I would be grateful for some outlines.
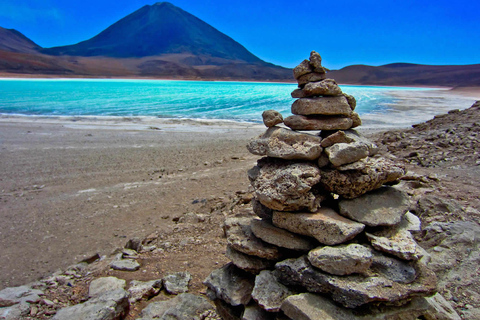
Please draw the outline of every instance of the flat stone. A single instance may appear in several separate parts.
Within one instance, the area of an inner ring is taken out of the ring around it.
[[[266,311],[257,305],[250,305],[246,307],[243,314],[241,320],[275,320],[276,318],[276,314],[271,312]]]
[[[186,272],[174,272],[176,273],[169,274],[163,278],[163,285],[166,291],[171,294],[178,294],[187,292],[188,290],[189,283],[192,277],[191,277],[190,273]]]
[[[213,271],[205,280],[203,283],[215,293],[216,297],[228,303],[233,306],[243,305],[247,305],[251,299],[251,295],[254,285],[254,279],[252,275],[241,270],[234,266],[233,264],[229,263],[221,268]]]
[[[335,96],[331,97],[313,97],[297,99],[292,105],[291,112],[296,115],[317,115],[332,116],[336,115],[345,116],[350,116],[352,112],[345,97],[343,96]]]
[[[329,161],[335,166],[340,166],[346,164],[355,162],[359,160],[367,157],[369,153],[368,148],[365,144],[361,143],[337,143],[329,147],[325,148],[325,152],[329,158]]]
[[[283,117],[278,111],[272,110],[266,110],[262,113],[263,123],[268,127],[272,127],[278,124],[283,123]]]
[[[400,223],[403,216],[409,209],[410,204],[407,195],[402,191],[394,187],[389,186],[385,186],[369,192],[355,199],[344,199],[339,201],[339,213],[344,216],[356,221],[363,223],[369,226],[392,226]]]
[[[320,54],[315,51],[311,51],[309,61],[310,59],[310,64],[313,69],[314,72],[325,72],[325,69],[322,67],[321,62],[322,64],[322,59],[320,55]]]
[[[188,293],[183,293],[169,300],[152,302],[147,307],[143,309],[138,320],[165,319],[177,319],[181,320],[198,319],[216,319],[216,313],[214,308],[206,298]]]
[[[342,91],[335,81],[332,79],[326,79],[321,81],[307,83],[301,91],[303,96],[297,97],[298,98],[308,97],[315,96],[337,96],[342,94]],[[292,96],[293,98],[293,93]],[[348,104],[348,99],[347,102]]]
[[[280,309],[289,317],[296,320],[351,320],[356,319],[349,309],[342,308],[329,299],[319,295],[310,293],[304,293],[296,295],[292,295],[285,299]]]
[[[115,270],[124,271],[135,271],[139,269],[140,268],[140,264],[136,261],[131,259],[123,259],[119,260],[115,260],[111,262],[110,267]]]
[[[272,220],[273,210],[269,208],[264,205],[254,197],[251,201],[251,204],[253,212],[259,217],[266,220]]]
[[[269,260],[258,258],[258,257],[245,254],[234,249],[229,245],[227,245],[226,255],[232,262],[236,266],[241,269],[251,273],[257,274],[261,271],[273,267],[274,262]]]
[[[427,296],[433,294],[436,289],[436,275],[422,264],[416,264],[413,270],[417,270],[414,280],[407,283],[405,279],[409,278],[412,267],[394,258],[382,257],[389,262],[396,261],[397,264],[408,268],[405,270],[395,271],[395,264],[389,265],[380,261],[375,257],[371,267],[363,274],[356,274],[344,276],[331,275],[313,267],[305,256],[295,259],[288,259],[276,264],[277,275],[283,284],[302,286],[310,292],[329,294],[333,300],[349,308],[355,308],[371,302],[395,302],[402,303],[416,296]]]
[[[312,73],[305,74],[297,78],[298,85],[301,87],[310,82],[315,82],[326,79],[326,75],[324,71],[323,72],[323,73],[312,72]]]
[[[366,233],[368,239],[371,243],[373,247],[377,250],[388,253],[395,256],[405,260],[417,260],[421,258],[422,254],[418,245],[409,231],[404,230],[400,230],[392,234],[387,233],[388,236],[378,236],[370,233]],[[375,233],[378,234],[385,234],[380,232]]]
[[[224,229],[228,244],[234,249],[248,255],[252,255],[261,258],[269,260],[277,260],[281,257],[281,253],[277,247],[262,241],[253,234],[250,226],[251,218],[229,218],[225,220]]]
[[[43,295],[43,290],[33,289],[29,286],[25,285],[24,286],[12,287],[8,287],[0,291],[0,308],[4,307],[8,307],[16,304],[23,303],[37,303],[40,299],[39,295]]]
[[[356,99],[351,95],[344,93],[343,94],[347,100],[350,106],[352,111],[355,110],[356,106]]]
[[[298,88],[293,91],[292,90],[291,97],[294,98],[302,98],[306,97],[306,95],[303,90]]]
[[[313,68],[311,67],[310,62],[309,60],[305,59],[297,66],[293,69],[293,74],[295,79],[297,79],[306,74],[313,72]]]
[[[109,276],[111,277],[103,277],[95,279],[90,283],[89,288],[89,297],[97,297],[109,291],[114,291],[120,289],[125,289],[126,285],[126,281],[124,280]]]
[[[352,120],[348,117],[330,116],[312,116],[294,115],[288,117],[284,119],[284,124],[294,130],[345,130],[350,128],[352,124]]]
[[[257,166],[249,170],[249,178],[254,189],[255,196],[261,203],[269,208],[282,211],[293,211],[306,209],[314,212],[320,205],[312,187],[316,185],[320,180],[319,169],[314,163],[298,162],[268,158],[257,161]]]
[[[325,168],[321,168],[321,183],[326,190],[339,195],[345,198],[350,199],[358,197],[372,190],[379,189],[382,185],[396,181],[405,174],[404,166],[384,158],[366,158],[366,165],[364,169],[357,170],[341,171]]]
[[[94,320],[113,319],[121,319],[126,315],[128,308],[128,293],[122,289],[118,289],[113,291],[108,291],[93,299],[88,300],[87,302],[60,309],[52,319],[53,320],[81,320],[90,319]]]
[[[133,280],[130,282],[130,286],[128,290],[129,294],[129,303],[132,304],[142,299],[147,299],[157,295],[162,288],[162,279],[155,279],[157,280],[145,281],[141,281]]]
[[[345,218],[336,213],[333,209],[322,207],[315,213],[295,213],[274,211],[273,220],[273,224],[278,227],[303,235],[314,237],[322,244],[333,245],[340,244],[353,238],[361,232],[362,232],[365,226],[362,224]]]
[[[328,246],[322,247],[312,250],[308,253],[308,260],[313,266],[331,274],[338,275],[347,275],[355,273],[363,273],[370,267],[373,261],[372,253],[370,248],[359,244],[349,244],[347,245],[341,245],[333,247]]]
[[[323,149],[320,144],[322,139],[321,137],[309,134],[296,132],[288,129],[277,127],[271,127],[262,135],[249,141],[247,148],[252,154],[277,158],[288,159],[313,160],[318,158]]]
[[[451,304],[439,293],[437,293],[430,297],[423,298],[428,305],[428,310],[424,313],[425,319],[440,320],[460,320],[461,318],[455,311]]]
[[[280,247],[298,251],[308,251],[315,247],[315,245],[312,240],[303,237],[295,234],[283,229],[275,227],[269,223],[262,220],[253,219],[250,226],[255,236],[261,239],[266,242]]]
[[[255,284],[254,288],[252,292],[252,297],[258,304],[261,307],[267,311],[272,312],[278,312],[284,300],[289,296],[295,293],[285,286],[283,284],[279,283],[276,277],[272,271],[265,270],[260,272],[260,274],[256,276],[255,280]]]
[[[353,139],[347,136],[345,132],[345,131],[340,130],[331,134],[324,138],[321,142],[321,147],[326,148],[338,143],[348,143],[353,142]]]

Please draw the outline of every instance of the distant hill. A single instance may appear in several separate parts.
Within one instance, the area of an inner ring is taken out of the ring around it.
[[[73,45],[43,49],[44,53],[56,55],[89,56],[101,56],[123,58],[136,58],[150,56],[157,56],[165,54],[191,54],[197,56],[206,56],[231,60],[239,60],[249,63],[265,64],[266,63],[251,53],[239,43],[191,14],[167,2],[162,2],[152,5],[147,5],[118,21],[96,36],[88,40]]]
[[[13,29],[7,29],[0,27],[0,50],[12,52],[25,53],[36,53],[42,48],[18,31]]]
[[[328,76],[343,84],[385,85],[407,85],[430,86],[480,86],[480,64],[468,65],[443,65],[439,66],[431,65],[424,65],[404,63],[394,63],[376,67],[364,65],[354,65],[345,67],[339,70],[329,72]]]

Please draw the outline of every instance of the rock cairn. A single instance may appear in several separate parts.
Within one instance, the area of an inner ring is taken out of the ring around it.
[[[231,262],[210,274],[204,282],[208,288],[207,294],[216,304],[218,313],[225,319],[414,319],[420,316],[428,317],[438,313],[438,296],[427,298],[436,292],[436,276],[421,260],[423,253],[410,232],[420,230],[420,220],[409,211],[409,200],[406,194],[394,185],[405,173],[404,167],[387,158],[377,155],[377,146],[352,129],[362,124],[358,114],[354,112],[356,102],[354,97],[344,94],[334,80],[326,78],[326,69],[322,67],[320,54],[312,52],[309,60],[305,60],[292,71],[300,87],[291,93],[297,99],[292,106],[293,115],[283,120],[282,115],[273,110],[264,111],[263,118],[268,130],[262,135],[250,141],[247,147],[252,154],[263,156],[247,174],[253,188],[252,215],[228,218],[223,225],[228,244],[226,254]],[[291,129],[276,126],[282,123]]]

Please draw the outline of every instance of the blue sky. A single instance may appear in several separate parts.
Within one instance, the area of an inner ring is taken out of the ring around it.
[[[307,57],[312,49],[322,54],[325,66],[334,69],[354,64],[379,65],[396,62],[405,62],[425,64],[480,64],[480,1],[408,0],[398,1],[382,0],[333,0],[327,1],[313,0],[307,1],[259,0],[170,0],[173,4],[191,13],[239,42],[254,54],[266,61],[288,67],[293,67]],[[0,0],[0,27],[16,29],[43,47],[48,47],[72,44],[91,38],[118,20],[147,4],[154,4],[156,1],[126,0],[75,0]]]

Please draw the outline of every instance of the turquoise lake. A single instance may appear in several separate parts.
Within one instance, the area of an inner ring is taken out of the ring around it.
[[[296,84],[273,83],[185,81],[159,80],[64,79],[0,79],[0,114],[7,115],[38,116],[116,116],[121,117],[142,116],[164,118],[174,118],[228,120],[261,123],[261,113],[267,109],[274,109],[286,116],[291,115],[290,108],[293,100],[289,94],[296,88]],[[357,111],[367,126],[405,126],[428,119],[439,113],[455,108],[463,109],[470,106],[469,102],[456,99],[442,90],[413,88],[360,86],[341,85],[343,91],[354,96],[357,101]]]

